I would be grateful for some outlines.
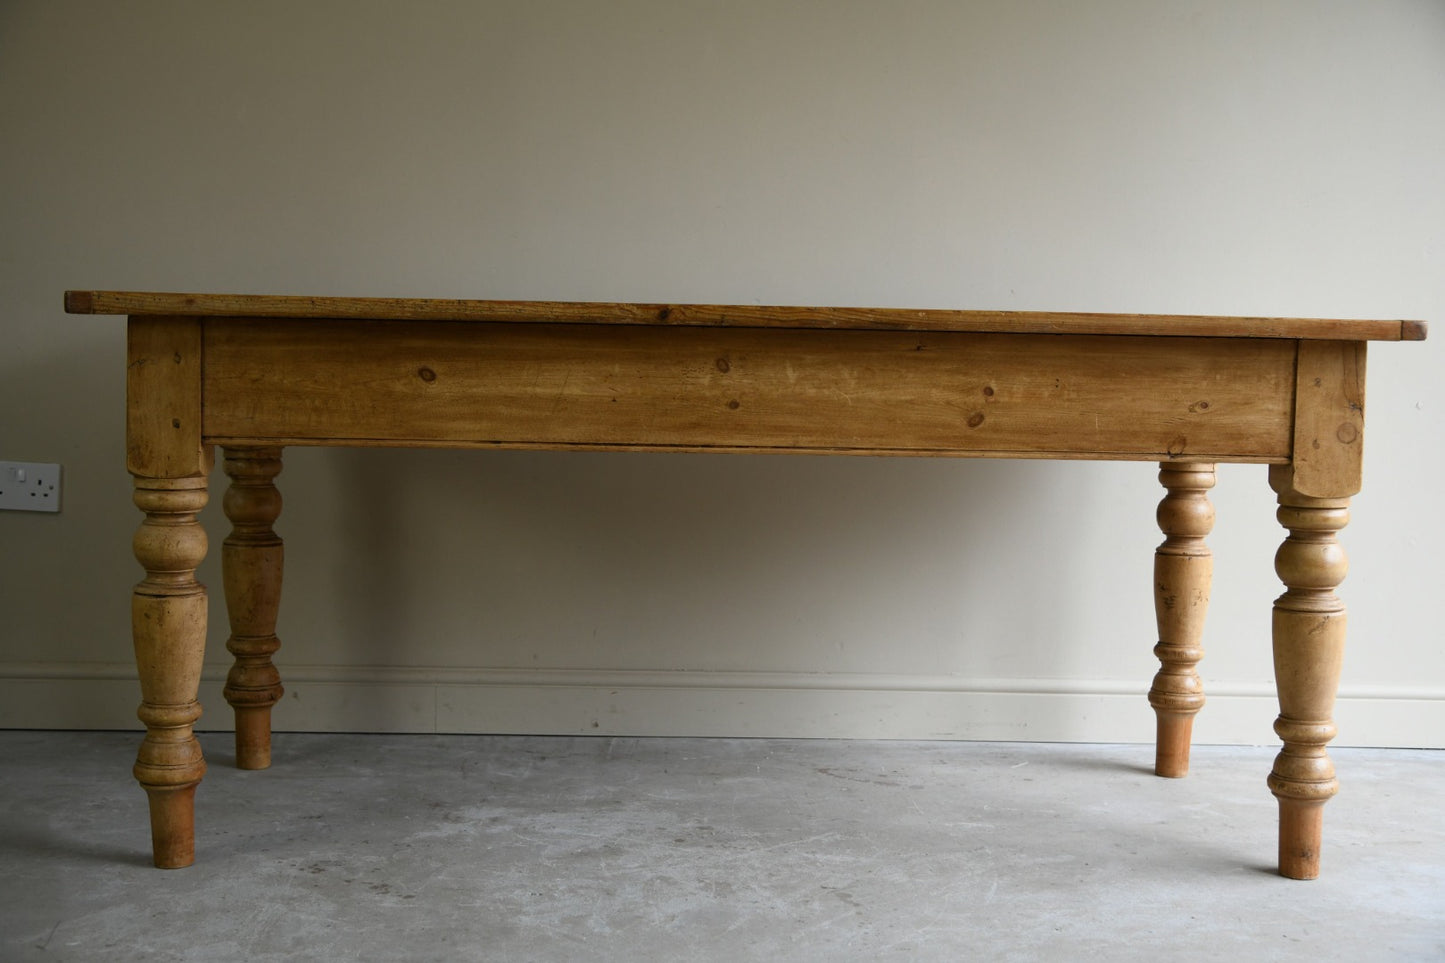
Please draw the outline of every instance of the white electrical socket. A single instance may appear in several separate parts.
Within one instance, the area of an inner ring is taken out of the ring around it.
[[[60,464],[0,461],[0,510],[60,512],[61,476]]]

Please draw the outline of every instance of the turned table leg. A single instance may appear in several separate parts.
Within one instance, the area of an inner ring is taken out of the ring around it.
[[[1156,551],[1154,568],[1155,602],[1159,641],[1153,651],[1161,663],[1148,696],[1157,718],[1156,774],[1168,777],[1182,777],[1188,773],[1193,719],[1205,702],[1196,666],[1203,654],[1202,637],[1212,578],[1212,555],[1204,540],[1213,527],[1214,510],[1206,495],[1216,482],[1214,464],[1162,464],[1158,479],[1167,491],[1157,510],[1158,525],[1166,538]]]
[[[142,696],[138,716],[147,729],[133,772],[149,798],[154,864],[161,868],[180,868],[194,861],[194,794],[206,767],[192,726],[202,713],[197,698],[206,638],[207,600],[206,589],[195,578],[195,569],[207,553],[207,537],[195,515],[208,501],[205,476],[173,479],[135,478],[134,502],[146,515],[133,540],[134,553],[147,575],[134,589],[132,605],[133,638]]]
[[[278,671],[271,658],[281,645],[275,631],[283,574],[283,543],[271,528],[281,509],[281,496],[272,481],[281,469],[281,449],[273,447],[227,448],[222,465],[231,482],[222,502],[225,513],[234,527],[222,547],[223,579],[231,632],[226,646],[235,658],[222,693],[235,711],[236,763],[240,769],[267,769],[271,760],[271,710],[284,692]]]
[[[1337,792],[1338,782],[1325,746],[1336,734],[1332,713],[1341,671],[1346,623],[1345,607],[1334,591],[1346,575],[1347,558],[1335,535],[1349,521],[1348,498],[1314,498],[1299,494],[1291,485],[1287,467],[1272,467],[1270,480],[1279,497],[1278,518],[1289,534],[1275,557],[1275,569],[1287,589],[1274,603],[1272,628],[1274,661],[1280,713],[1274,727],[1283,744],[1267,783],[1279,802],[1279,872],[1294,879],[1314,879],[1320,874],[1323,805]]]

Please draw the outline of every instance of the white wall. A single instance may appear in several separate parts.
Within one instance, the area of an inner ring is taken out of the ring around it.
[[[137,698],[127,641],[133,510],[122,459],[123,321],[62,314],[66,287],[402,296],[730,302],[1445,319],[1445,5],[1435,2],[722,2],[72,2],[8,0],[0,19],[0,458],[64,463],[61,515],[0,514],[0,725],[131,727]],[[289,566],[280,662],[288,685],[277,728],[1151,740],[1153,509],[1161,494],[1151,465],[671,455],[293,450],[281,479]],[[1445,745],[1445,645],[1431,598],[1441,583],[1440,327],[1433,342],[1372,347],[1365,486],[1349,529],[1351,630],[1337,744]],[[1220,470],[1216,581],[1204,673],[1212,699],[1195,730],[1200,741],[1273,742],[1268,622],[1278,530],[1263,468]],[[217,552],[201,576],[216,589],[205,723],[230,724],[218,691],[226,662]],[[226,529],[217,496],[205,515],[216,546]]]

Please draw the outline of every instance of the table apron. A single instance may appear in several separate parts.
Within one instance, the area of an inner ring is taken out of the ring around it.
[[[1069,335],[294,319],[202,318],[202,432],[205,442],[512,448],[775,451],[836,453],[1284,462],[1291,458],[1298,342],[1276,339]]]

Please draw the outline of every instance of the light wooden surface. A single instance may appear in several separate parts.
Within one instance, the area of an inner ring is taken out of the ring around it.
[[[1360,484],[1364,430],[1365,341],[1423,340],[1424,322],[884,309],[276,297],[79,291],[65,296],[72,313],[128,313],[127,462],[143,517],[134,550],[147,575],[135,589],[133,631],[147,733],[134,771],[150,798],[155,863],[174,868],[194,859],[193,795],[205,769],[192,729],[206,627],[206,594],[193,575],[208,546],[195,514],[206,502],[212,447],[223,444],[230,485],[223,506],[234,528],[222,551],[234,667],[224,693],[237,712],[237,762],[248,769],[269,765],[270,711],[283,690],[275,664],[283,549],[272,528],[282,505],[275,484],[285,444],[825,453],[1146,460],[1160,462],[1162,543],[1154,556],[1159,669],[1148,696],[1158,718],[1157,772],[1176,777],[1187,773],[1192,720],[1205,702],[1198,674],[1211,576],[1209,492],[1216,462],[1266,462],[1287,536],[1275,562],[1285,590],[1273,607],[1273,640],[1283,745],[1268,782],[1280,808],[1279,868],[1288,877],[1319,875],[1323,805],[1338,788],[1327,753],[1346,621],[1336,590],[1346,568],[1338,538]]]
[[[883,308],[585,302],[326,297],[99,291],[69,291],[64,298],[68,313],[216,317],[371,319],[733,327],[780,327],[1059,334],[1096,334],[1344,340],[1424,340],[1426,323],[1413,320],[1300,319],[1291,318]]]
[[[1160,640],[1153,651],[1161,664],[1148,695],[1157,715],[1156,774],[1176,778],[1187,775],[1193,720],[1204,704],[1203,687],[1196,667],[1203,656],[1203,634],[1211,587],[1213,560],[1205,541],[1214,523],[1214,510],[1206,495],[1216,482],[1213,464],[1163,464],[1158,478],[1167,491],[1155,514],[1166,539],[1156,550],[1154,569],[1156,618]]]
[[[1288,341],[860,330],[731,329],[588,325],[221,319],[204,319],[206,435],[218,443],[660,448],[974,454],[1159,459],[1188,455],[1206,460],[1283,461],[1289,453],[1295,346]]]

